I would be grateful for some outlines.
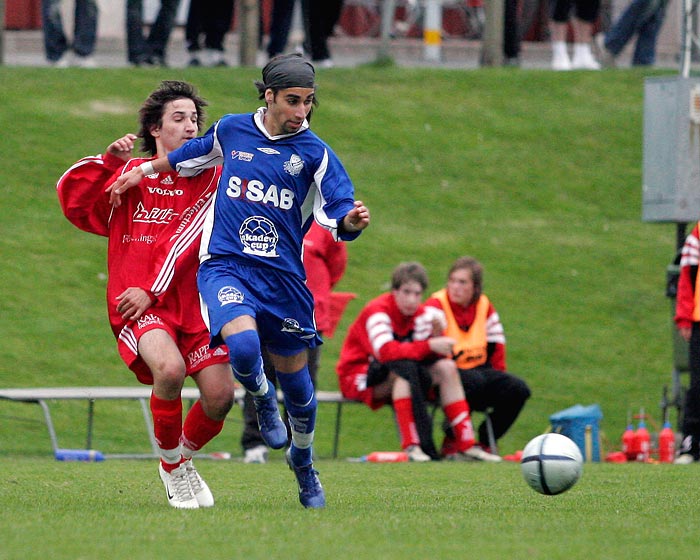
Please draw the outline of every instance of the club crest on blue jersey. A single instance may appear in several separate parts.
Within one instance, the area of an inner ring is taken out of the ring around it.
[[[242,224],[239,230],[240,239],[243,246],[243,253],[265,257],[277,257],[279,256],[276,250],[279,239],[279,236],[274,224],[266,218],[261,216],[253,216],[246,219]]]
[[[284,171],[291,175],[295,177],[299,175],[304,168],[304,162],[299,155],[293,154],[288,161],[284,162]]]
[[[222,307],[229,304],[242,303],[244,299],[244,295],[240,291],[234,287],[230,286],[225,286],[218,291],[217,297]]]

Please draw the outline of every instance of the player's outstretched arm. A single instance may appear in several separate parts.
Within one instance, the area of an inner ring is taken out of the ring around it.
[[[118,207],[121,203],[120,195],[130,188],[137,186],[145,176],[172,170],[167,155],[153,160],[148,161],[138,166],[123,174],[111,185],[106,190],[110,196],[110,203]]]

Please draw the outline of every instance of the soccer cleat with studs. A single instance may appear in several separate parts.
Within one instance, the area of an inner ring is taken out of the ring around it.
[[[184,465],[191,488],[199,507],[212,507],[214,504],[214,498],[206,482],[203,480],[194,466],[191,458],[184,461],[183,465]]]
[[[196,509],[200,506],[192,490],[186,467],[184,463],[169,473],[163,468],[162,464],[159,464],[159,471],[160,477],[164,484],[169,504],[173,507],[180,509]]]
[[[286,453],[286,459],[290,469],[294,472],[298,483],[300,503],[306,508],[323,508],[326,504],[324,491],[322,486],[318,477],[318,473],[313,467],[312,463],[307,465],[298,467],[293,464],[289,448]]]
[[[268,392],[262,396],[253,398],[257,416],[258,423],[261,435],[267,445],[273,449],[282,449],[288,442],[288,436],[287,429],[280,416],[277,401],[276,391],[272,383],[268,383]]]

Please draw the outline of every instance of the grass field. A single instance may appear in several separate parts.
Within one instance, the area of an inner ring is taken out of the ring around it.
[[[431,275],[431,288],[440,288],[448,265],[461,254],[475,254],[486,265],[486,291],[502,315],[509,343],[509,369],[527,379],[534,394],[515,426],[500,443],[503,453],[512,453],[547,427],[549,414],[577,403],[601,405],[607,451],[617,447],[629,413],[643,408],[657,421],[662,386],[671,380],[669,301],[664,297],[665,269],[675,255],[675,225],[641,222],[642,106],[644,79],[651,74],[633,70],[578,73],[492,69],[472,72],[368,67],[318,72],[320,106],[312,127],[333,146],[355,181],[357,195],[372,209],[372,227],[350,246],[350,268],[338,289],[357,293],[335,337],[324,347],[321,389],[337,389],[333,368],[346,326],[364,302],[386,289],[391,270],[401,260],[422,260]],[[167,509],[153,462],[107,461],[98,465],[54,463],[38,408],[0,402],[0,466],[9,476],[0,486],[0,558],[157,557],[191,549],[195,557],[446,557],[459,554],[490,558],[686,558],[700,543],[692,529],[699,524],[693,500],[700,473],[696,470],[647,465],[587,465],[582,482],[562,497],[544,498],[526,488],[515,465],[362,465],[330,460],[332,409],[322,406],[317,433],[319,465],[330,503],[325,512],[302,512],[294,495],[292,477],[276,453],[271,464],[257,469],[234,461],[199,463],[219,502],[214,510],[185,514]],[[0,182],[0,385],[13,387],[59,385],[132,385],[137,383],[118,358],[104,308],[105,240],[76,231],[62,216],[52,187],[62,172],[79,157],[101,152],[111,140],[135,129],[137,107],[161,78],[192,80],[210,102],[209,121],[226,112],[253,111],[255,70],[72,70],[0,68],[3,95]],[[345,410],[340,459],[398,447],[390,413],[354,406]],[[98,403],[94,447],[106,452],[148,451],[138,407],[132,403]],[[52,409],[63,447],[80,447],[84,440],[84,404],[58,402]],[[235,410],[211,449],[240,455],[240,414]]]
[[[50,558],[58,560],[127,557],[148,560],[174,554],[212,560],[236,558],[413,559],[463,557],[555,560],[559,559],[686,558],[697,552],[697,469],[679,469],[669,465],[587,465],[582,479],[571,491],[556,497],[538,495],[523,484],[517,464],[357,464],[334,461],[319,462],[330,505],[324,511],[303,511],[289,489],[293,476],[279,461],[262,466],[200,461],[198,465],[218,499],[215,508],[184,512],[164,506],[161,485],[151,484],[155,472],[153,462],[117,461],[93,464],[62,465],[47,459],[1,459],[0,465],[7,474],[3,483],[2,540],[1,558]]]

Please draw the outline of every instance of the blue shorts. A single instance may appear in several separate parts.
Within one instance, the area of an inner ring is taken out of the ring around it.
[[[211,347],[223,344],[220,333],[225,324],[240,316],[251,315],[256,321],[261,342],[273,353],[288,356],[322,344],[322,340],[317,334],[313,312],[314,308],[313,296],[301,279],[278,270],[245,265],[233,259],[215,258],[201,263],[198,273],[198,287],[203,301],[202,314],[211,334]]]

